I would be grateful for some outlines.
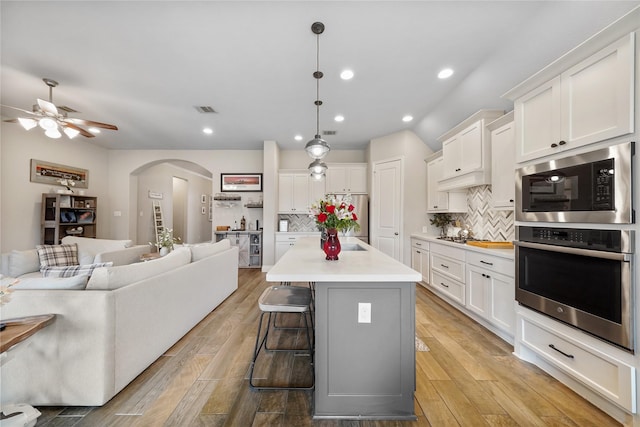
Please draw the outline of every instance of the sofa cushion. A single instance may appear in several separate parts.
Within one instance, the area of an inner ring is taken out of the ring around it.
[[[127,265],[96,268],[93,273],[87,285],[87,289],[113,290],[163,273],[190,263],[191,255],[189,248],[178,248],[165,256],[155,260]]]
[[[213,255],[217,253],[221,252],[230,248],[230,242],[227,238],[215,243],[203,243],[191,246],[190,245],[191,253],[191,261],[194,262]]]
[[[106,262],[104,263],[97,263],[85,265],[81,265],[61,267],[44,267],[40,270],[44,278],[45,277],[71,277],[81,275],[91,276],[94,270],[99,267],[109,267],[114,264],[111,262]]]
[[[86,265],[94,263],[97,254],[105,252],[110,252],[129,247],[133,244],[131,240],[122,240],[100,239],[72,236],[65,236],[62,240],[62,244],[77,244],[78,248],[79,264]]]
[[[86,287],[88,279],[88,275],[77,275],[79,276],[67,277],[40,277],[20,278],[18,283],[12,287],[15,290],[82,290]]]
[[[36,249],[22,251],[12,250],[9,256],[8,275],[12,277],[18,277],[25,274],[37,271],[40,269],[40,260]]]
[[[40,268],[52,266],[63,266],[78,265],[78,249],[76,243],[72,244],[50,245],[37,245],[36,248],[40,263]]]

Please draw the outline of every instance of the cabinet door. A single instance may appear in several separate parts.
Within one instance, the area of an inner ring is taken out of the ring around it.
[[[308,213],[309,201],[310,194],[309,191],[309,178],[308,174],[304,173],[305,174],[295,174],[293,177],[293,201],[292,212],[299,214],[304,214]]]
[[[459,149],[461,154],[460,173],[467,173],[473,171],[478,170],[483,168],[483,129],[484,121],[481,120],[468,127],[460,133]]]
[[[347,191],[351,193],[367,193],[367,166],[352,166],[347,169],[347,176],[348,182]]]
[[[296,243],[294,242],[276,242],[275,247],[275,260],[276,262]]]
[[[490,276],[483,270],[472,266],[468,266],[466,282],[466,293],[467,291],[466,305],[468,309],[480,315],[484,318],[489,318],[489,312]]]
[[[326,191],[329,193],[341,193],[346,192],[347,175],[347,171],[346,167],[338,167],[330,165],[326,172]]]
[[[308,206],[319,201],[324,198],[326,191],[325,192],[326,184],[326,180],[324,179],[316,180],[318,179],[309,178],[308,183],[309,181],[309,187]]]
[[[294,202],[293,198],[294,196],[293,192],[294,178],[294,174],[279,174],[279,182],[278,186],[279,190],[278,211],[281,212],[288,213],[292,211]]]
[[[633,132],[634,100],[634,35],[628,35],[561,74],[562,88],[562,135],[569,148],[577,147]]]
[[[448,208],[448,196],[446,192],[438,191],[438,181],[442,178],[443,157],[436,158],[427,164],[427,192],[428,190],[427,199],[427,212],[445,212]]]
[[[518,124],[518,128],[516,136],[516,162],[522,162],[555,153],[562,147],[557,144],[561,139],[561,128],[560,124],[561,110],[561,99],[560,76],[552,80],[516,100],[514,104],[515,120]]]
[[[492,175],[492,202],[494,208],[513,209],[515,196],[515,155],[514,132],[514,123],[512,122],[491,131]]]
[[[443,153],[443,161],[442,166],[441,179],[444,179],[456,176],[461,172],[461,160],[462,154],[461,141],[458,134],[443,143],[442,149]]]
[[[430,256],[429,251],[424,250],[420,249],[420,254],[421,261],[420,263],[421,267],[420,271],[422,275],[422,281],[428,284],[429,283],[430,269],[430,260],[429,262]]]
[[[491,305],[491,310],[489,314],[489,320],[499,328],[513,335],[515,332],[516,317],[515,312],[515,282],[513,278],[499,274],[489,272],[491,293],[490,297]]]

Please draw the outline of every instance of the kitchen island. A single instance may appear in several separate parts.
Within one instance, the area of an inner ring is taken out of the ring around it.
[[[267,282],[315,282],[315,310],[316,343],[315,348],[315,383],[313,414],[314,418],[414,420],[415,362],[415,283],[421,280],[421,274],[354,237],[341,237],[342,250],[337,261],[326,261],[318,238],[301,238],[280,259],[266,275]]]

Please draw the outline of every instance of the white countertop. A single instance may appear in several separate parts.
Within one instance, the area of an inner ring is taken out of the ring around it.
[[[430,235],[423,233],[412,233],[410,237],[430,242],[449,246],[471,251],[482,253],[484,254],[497,256],[513,260],[515,258],[514,249],[494,249],[486,248],[438,239],[437,236]]]
[[[321,248],[318,237],[303,237],[298,240],[267,273],[266,280],[272,282],[415,282],[419,282],[422,278],[420,273],[401,263],[354,237],[340,237],[341,245],[357,244],[363,247],[365,251],[341,251],[337,261],[327,261]]]

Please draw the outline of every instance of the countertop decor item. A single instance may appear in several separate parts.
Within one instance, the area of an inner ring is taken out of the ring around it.
[[[325,199],[321,199],[310,207],[310,217],[315,219],[316,224],[319,228],[332,229],[337,229],[338,231],[359,230],[360,226],[357,221],[358,217],[355,211],[355,207],[351,203],[351,196],[347,195],[338,200],[335,196],[329,195]]]
[[[435,226],[441,229],[441,236],[446,236],[447,227],[452,223],[452,218],[450,214],[446,213],[435,213],[430,220],[430,224]]]
[[[341,251],[341,245],[339,240],[338,235],[337,229],[333,228],[329,228],[327,231],[327,238],[324,244],[323,249],[326,255],[326,260],[339,260],[338,256]]]

